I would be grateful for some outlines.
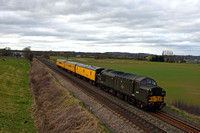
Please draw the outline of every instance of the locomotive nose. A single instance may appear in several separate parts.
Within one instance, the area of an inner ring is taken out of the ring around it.
[[[165,96],[166,94],[165,90],[157,86],[158,87],[150,87],[149,91],[149,95],[160,96]]]

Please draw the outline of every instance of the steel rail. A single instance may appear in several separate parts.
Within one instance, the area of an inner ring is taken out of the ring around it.
[[[200,129],[199,129],[196,127],[190,125],[180,120],[179,119],[169,115],[163,112],[159,111],[158,111],[154,113],[152,112],[150,112],[150,114],[162,120],[175,127],[185,132],[190,132],[199,133],[200,131]]]

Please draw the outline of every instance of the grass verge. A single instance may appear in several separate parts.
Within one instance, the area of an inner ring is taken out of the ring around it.
[[[190,114],[185,111],[179,109],[173,106],[169,105],[165,107],[164,110],[168,112],[173,112],[173,114],[177,116],[177,115],[183,118],[185,118],[195,123],[198,123],[199,125],[200,121],[200,116],[195,116],[197,115]]]
[[[28,79],[27,75],[30,69],[29,68],[29,62],[21,58],[6,58],[6,61],[3,61],[1,57],[0,60],[0,132],[36,132],[36,130],[34,126],[34,121],[32,118],[31,110],[32,106],[32,102],[28,86]]]

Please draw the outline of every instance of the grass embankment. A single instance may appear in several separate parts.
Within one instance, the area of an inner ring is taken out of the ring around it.
[[[31,109],[32,105],[32,101],[30,96],[30,92],[28,86],[28,79],[27,75],[29,72],[29,62],[21,58],[6,58],[6,61],[3,61],[1,57],[0,60],[0,132],[36,132],[36,130],[34,126],[34,121],[32,118]]]
[[[109,129],[108,129],[104,126],[88,111],[86,109],[81,102],[76,99],[64,88],[60,85],[58,81],[56,82],[55,78],[48,72],[46,68],[41,65],[38,61],[35,61],[31,63],[31,72],[29,75],[32,86],[32,92],[34,97],[35,97],[37,105],[37,110],[35,110],[35,117],[37,122],[36,123],[37,127],[40,132],[44,132],[45,130],[49,132],[69,132],[80,133],[85,132],[90,133],[97,132],[101,133],[102,132],[110,132]]]

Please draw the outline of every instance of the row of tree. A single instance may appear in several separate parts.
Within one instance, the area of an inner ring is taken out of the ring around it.
[[[12,54],[11,48],[9,47],[5,47],[4,49],[0,49],[0,56],[11,56]]]
[[[148,61],[159,62],[164,62],[164,56],[148,56],[147,59]]]
[[[29,46],[30,47],[25,47],[23,50],[23,55],[25,59],[32,61],[33,57],[33,53],[31,51],[31,47]],[[0,56],[13,56],[13,53],[10,47],[5,47],[4,49],[0,49]]]

